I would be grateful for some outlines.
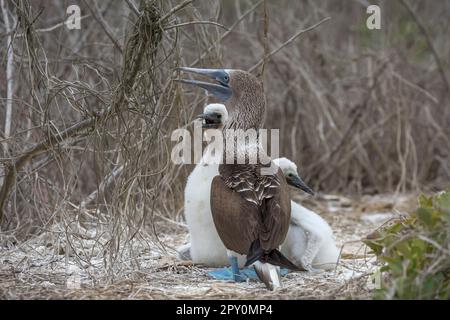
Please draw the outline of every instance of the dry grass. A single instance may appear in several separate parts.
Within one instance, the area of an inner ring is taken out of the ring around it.
[[[67,231],[56,225],[50,230],[20,245],[1,252],[0,284],[0,297],[8,299],[16,298],[25,299],[203,299],[268,299],[272,298],[287,299],[368,299],[373,288],[371,274],[376,266],[373,256],[367,253],[367,249],[360,240],[393,215],[405,212],[415,205],[415,195],[409,195],[393,199],[389,196],[367,197],[353,200],[335,196],[327,196],[317,200],[306,200],[306,205],[321,213],[333,228],[338,245],[342,247],[342,257],[337,270],[315,274],[292,273],[284,277],[284,288],[274,295],[266,290],[262,284],[255,281],[241,284],[237,284],[209,279],[207,275],[208,268],[177,260],[175,251],[171,249],[183,244],[187,237],[187,229],[172,222],[172,228],[164,228],[164,235],[159,239],[166,245],[167,251],[157,248],[150,237],[143,237],[135,240],[122,250],[120,267],[117,271],[118,277],[111,281],[105,272],[102,259],[103,239],[93,239],[92,234],[98,232],[97,228],[85,230],[66,238]],[[81,284],[79,288],[72,288],[77,283]],[[79,281],[74,276],[79,275]]]

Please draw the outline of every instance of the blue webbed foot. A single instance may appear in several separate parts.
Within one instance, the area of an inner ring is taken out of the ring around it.
[[[237,263],[233,263],[232,258],[230,258],[231,267],[218,268],[208,272],[209,276],[217,280],[224,280],[228,281],[232,280],[236,282],[242,282],[248,279],[256,280],[258,281],[259,279],[256,274],[253,268],[246,268],[239,270]],[[289,272],[288,269],[281,268],[280,272],[281,276],[285,276]],[[233,269],[233,264],[234,266],[234,272]]]
[[[244,282],[246,279],[246,277],[240,273],[238,263],[237,257],[232,256],[228,259],[230,259],[231,269],[233,276],[233,280],[236,282]]]

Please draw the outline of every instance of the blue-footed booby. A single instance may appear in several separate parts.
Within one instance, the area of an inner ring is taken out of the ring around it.
[[[212,178],[218,174],[218,164],[205,165],[203,158],[189,176],[185,191],[185,216],[189,231],[191,241],[178,249],[181,259],[188,260],[211,267],[224,266],[229,264],[225,247],[219,237],[214,225],[209,204],[210,195],[209,191]],[[291,200],[291,219],[288,234],[281,248],[282,253],[295,264],[308,270],[321,269],[331,269],[335,267],[340,252],[335,245],[331,228],[319,215]],[[198,116],[204,119],[203,129],[221,129],[228,118],[228,112],[223,104],[210,104],[205,107],[204,113]],[[296,187],[308,193],[313,194],[312,190],[305,184],[298,173],[296,164],[285,157],[272,160],[282,171],[289,185]],[[242,267],[245,262],[243,255],[239,259],[239,266]],[[205,140],[209,140],[208,135],[208,130],[204,130]],[[219,272],[220,277],[224,277],[224,272]],[[204,157],[209,156],[206,151]]]
[[[241,281],[236,254],[246,255],[246,261],[245,266],[253,266],[259,278],[266,286],[270,290],[281,287],[280,267],[285,267],[292,270],[304,270],[291,262],[278,250],[285,239],[289,228],[291,207],[289,193],[287,184],[280,169],[274,174],[263,174],[262,170],[269,167],[271,163],[266,165],[259,162],[255,164],[246,162],[242,164],[237,163],[237,155],[234,149],[234,162],[219,164],[219,175],[215,176],[212,181],[210,202],[213,221],[219,236],[230,254],[232,270],[236,281]],[[245,131],[249,129],[257,130],[261,128],[265,113],[265,98],[262,83],[249,73],[241,70],[179,68],[183,71],[203,75],[215,80],[216,84],[194,80],[178,80],[182,82],[199,86],[223,101],[229,113],[229,118],[223,129],[225,135],[232,129],[239,129]],[[258,151],[259,144],[256,149],[246,146],[238,145],[237,149],[241,149],[249,155],[249,159],[256,154],[250,154]],[[230,146],[225,146],[227,153]]]

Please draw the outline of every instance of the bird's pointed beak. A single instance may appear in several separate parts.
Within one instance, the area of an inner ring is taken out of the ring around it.
[[[198,115],[196,118],[199,119],[203,119],[204,121],[202,125],[202,128],[206,129],[210,129],[212,128],[217,129],[222,123],[222,117],[219,113],[211,112],[206,112],[208,113],[203,113]]]
[[[288,179],[287,180],[288,184],[302,190],[307,193],[314,196],[314,191],[308,186],[306,184],[298,175],[294,175],[294,176]]]
[[[196,80],[184,79],[176,79],[174,80],[182,83],[194,85],[202,88],[206,90],[215,96],[222,101],[228,100],[232,94],[232,89],[228,86],[229,76],[228,72],[223,69],[203,69],[197,68],[179,67],[178,70],[190,73],[193,73],[205,76],[216,81],[218,83],[210,83]]]
[[[217,77],[219,77],[226,71],[223,69],[208,69],[198,68],[182,67],[178,67],[177,70],[182,71],[189,73],[193,73],[203,75],[208,77],[214,79]]]

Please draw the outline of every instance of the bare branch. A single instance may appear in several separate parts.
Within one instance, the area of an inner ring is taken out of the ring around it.
[[[159,20],[162,22],[163,22],[175,13],[184,8],[188,5],[192,3],[194,1],[192,0],[186,0],[184,1],[178,5],[174,7]]]
[[[201,56],[192,63],[191,62],[191,66],[195,66],[197,64],[203,59],[205,58],[208,53],[212,50],[222,41],[228,36],[231,34],[231,33],[239,23],[245,19],[249,14],[253,12],[262,4],[264,0],[260,0],[257,2],[250,8],[237,19],[229,29],[229,30],[221,35],[218,41],[217,41],[211,46],[203,53],[202,52]]]
[[[66,22],[67,21],[63,21],[61,22],[56,24],[50,27],[37,29],[34,32],[37,34],[45,33],[53,31],[65,26]],[[17,38],[21,38],[25,36],[27,36],[23,33],[19,33],[15,34],[16,39]],[[10,35],[12,35],[14,31],[9,31],[11,32],[7,32],[4,34],[0,35],[0,37]],[[80,17],[80,21],[84,20],[86,18],[91,17],[90,13],[89,15],[85,15]]]
[[[316,28],[322,24],[323,23],[331,19],[330,17],[326,17],[317,23],[305,29],[299,31],[277,48],[264,57],[247,71],[252,72],[261,65],[264,61],[268,61],[271,57],[287,46],[291,43],[297,38],[301,35]]]
[[[106,21],[103,17],[99,10],[96,2],[94,0],[94,3],[95,9],[94,9],[90,6],[89,1],[84,0],[86,1],[84,1],[90,12],[91,12],[95,19],[100,25],[105,32],[108,37],[109,38],[120,53],[123,54],[123,50],[117,39],[115,37],[110,27]]]
[[[164,28],[164,30],[167,30],[180,27],[191,25],[200,24],[212,25],[217,26],[226,30],[229,31],[229,28],[219,23],[212,21],[192,21],[190,22],[186,22],[174,25],[171,25]]]
[[[141,14],[140,12],[132,0],[126,0],[127,3],[131,10],[138,16]]]
[[[122,165],[115,169],[105,177],[98,187],[98,189],[94,191],[90,194],[81,202],[80,207],[80,208],[84,208],[95,200],[98,196],[100,192],[104,192],[105,188],[109,186],[114,180],[123,170],[124,166]]]
[[[441,60],[437,52],[427,31],[424,25],[417,14],[412,8],[406,0],[401,0],[401,2],[405,8],[406,8],[424,36],[427,42],[427,44],[433,56],[437,66],[442,79],[447,89],[447,93],[450,92],[450,84],[446,74]]]
[[[12,107],[14,88],[14,81],[13,77],[14,69],[14,59],[13,42],[12,37],[10,33],[12,32],[12,27],[10,23],[8,12],[4,0],[1,0],[1,7],[6,30],[7,35],[8,33],[6,44],[7,48],[6,53],[7,51],[6,78],[7,87],[6,106],[5,124],[4,135],[5,139],[9,138],[11,134],[12,111]],[[5,154],[8,154],[8,145],[6,141],[3,145]]]
[[[0,222],[1,222],[5,206],[11,189],[15,184],[15,178],[18,172],[31,160],[36,156],[44,152],[47,152],[59,146],[59,144],[83,131],[94,127],[97,121],[103,120],[114,115],[118,115],[124,110],[123,106],[133,87],[139,70],[141,69],[146,51],[150,48],[156,48],[160,39],[157,35],[153,38],[149,35],[141,36],[141,29],[152,23],[156,24],[160,23],[159,18],[156,22],[151,19],[157,19],[154,13],[149,11],[148,16],[142,14],[138,19],[138,21],[134,24],[132,32],[126,47],[126,51],[124,55],[123,73],[121,81],[117,89],[113,92],[112,103],[107,109],[71,126],[63,131],[53,135],[41,142],[26,150],[11,163],[6,166],[5,177],[0,192]],[[159,34],[159,28],[154,30]]]

